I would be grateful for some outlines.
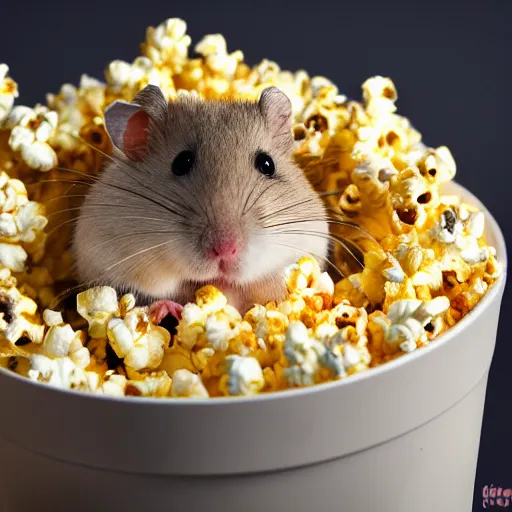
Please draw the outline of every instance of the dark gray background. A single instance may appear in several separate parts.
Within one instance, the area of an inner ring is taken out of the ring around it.
[[[113,59],[134,60],[148,24],[155,26],[169,17],[180,17],[188,22],[190,35],[196,43],[203,34],[220,32],[226,37],[229,50],[241,49],[250,65],[268,57],[289,70],[304,68],[311,74],[321,74],[333,79],[344,93],[359,100],[361,83],[370,76],[380,74],[393,78],[399,93],[399,113],[406,115],[423,134],[427,144],[434,146],[444,144],[451,149],[458,165],[457,180],[478,195],[500,222],[506,238],[510,239],[512,224],[509,214],[512,201],[510,122],[511,66],[511,40],[512,4],[510,0],[448,0],[443,2],[375,0],[330,3],[325,1],[296,2],[262,1],[246,3],[242,1],[216,2],[188,0],[165,2],[121,0],[69,2],[42,2],[34,6],[27,2],[11,0],[1,8],[0,61],[10,65],[11,74],[20,85],[21,103],[30,105],[44,100],[46,92],[57,92],[63,82],[78,83],[81,72],[102,79],[105,65]],[[512,291],[509,287],[504,300],[499,338],[489,382],[475,494],[475,510],[481,510],[481,490],[486,483],[512,488],[512,429],[511,328],[506,323],[512,312]]]

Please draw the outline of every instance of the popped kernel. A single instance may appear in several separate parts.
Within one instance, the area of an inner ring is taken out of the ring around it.
[[[174,372],[172,376],[172,383],[171,394],[173,397],[208,398],[209,396],[208,392],[203,384],[200,376],[185,369],[181,369]]]
[[[397,114],[398,92],[390,77],[372,76],[362,84],[362,102],[347,99],[326,76],[309,76],[305,70],[287,71],[266,57],[252,67],[245,63],[242,50],[230,51],[222,34],[207,34],[193,48],[197,56],[188,56],[192,42],[183,19],[171,18],[157,26],[148,28],[138,56],[131,61],[114,60],[105,67],[104,81],[82,74],[78,85],[64,84],[57,94],[47,94],[47,105],[14,106],[19,91],[5,64],[0,64],[0,365],[7,370],[58,387],[114,397],[130,396],[199,398],[251,395],[346,378],[432,343],[473,309],[503,272],[495,250],[485,242],[484,213],[454,196],[441,195],[440,185],[453,179],[458,168],[448,147],[429,148],[407,118]],[[255,305],[247,312],[236,311],[218,288],[207,284],[196,291],[194,301],[185,305],[174,335],[149,321],[148,308],[139,306],[131,293],[118,298],[115,289],[99,285],[77,294],[75,307],[60,311],[51,304],[72,281],[73,260],[68,247],[72,231],[73,214],[65,216],[69,224],[47,245],[50,213],[74,210],[64,179],[76,180],[75,170],[94,178],[113,150],[102,119],[106,107],[118,98],[130,102],[146,84],[158,85],[168,101],[187,95],[205,99],[241,99],[256,101],[264,89],[272,85],[286,92],[292,105],[293,146],[290,154],[329,208],[332,235],[346,244],[335,244],[329,262],[339,273],[329,274],[314,257],[304,257],[284,270],[287,294],[284,300]],[[41,173],[56,183],[46,184]]]
[[[19,96],[17,83],[7,76],[9,68],[6,64],[2,63],[0,65],[0,125],[8,116],[14,104],[15,99]]]
[[[17,106],[13,108],[7,117],[4,122],[4,126],[11,130],[9,140],[9,145],[12,151],[20,154],[25,163],[32,169],[46,172],[58,165],[58,159],[56,153],[49,143],[49,139],[53,136],[58,124],[58,114],[41,105],[38,105],[33,109],[23,106]]]
[[[227,393],[230,395],[249,395],[256,394],[261,391],[264,386],[265,382],[262,369],[257,359],[250,357],[244,357],[236,355],[231,355],[226,358],[227,371],[226,382]]]

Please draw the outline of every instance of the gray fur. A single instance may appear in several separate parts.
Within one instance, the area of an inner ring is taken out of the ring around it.
[[[114,159],[105,169],[83,204],[74,234],[73,247],[79,279],[83,282],[108,285],[145,296],[150,300],[169,299],[183,302],[193,299],[193,290],[205,283],[216,283],[217,267],[204,255],[210,241],[226,231],[235,233],[245,248],[237,282],[218,284],[234,305],[245,309],[253,303],[282,298],[285,292],[283,269],[301,256],[315,254],[321,262],[326,257],[328,228],[324,206],[301,171],[292,163],[291,106],[288,98],[275,87],[264,91],[259,102],[205,101],[186,96],[167,104],[156,87],[148,86],[134,99],[150,115],[149,145],[151,149],[143,162],[134,162],[122,157]],[[190,174],[178,177],[171,173],[172,160],[184,149],[196,152],[196,161]],[[255,170],[254,161],[257,151],[267,152],[275,160],[277,177],[271,180]],[[294,220],[308,220],[312,221],[290,224]],[[264,227],[287,222],[281,227]],[[296,231],[290,235],[279,231]],[[270,216],[262,221],[257,217]]]

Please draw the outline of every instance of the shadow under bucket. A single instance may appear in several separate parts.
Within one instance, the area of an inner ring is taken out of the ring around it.
[[[160,400],[130,397],[117,399],[55,389],[0,369],[0,406],[3,412],[0,424],[0,510],[7,512],[50,510],[57,512],[152,511],[204,511],[277,512],[289,510],[311,512],[422,512],[426,511],[467,512],[471,510],[486,386],[496,340],[500,308],[506,279],[506,251],[502,233],[492,216],[472,194],[453,182],[443,192],[458,194],[486,214],[486,238],[497,250],[497,258],[505,270],[474,310],[431,345],[391,362],[344,380],[306,388],[246,398],[226,398],[211,400]]]

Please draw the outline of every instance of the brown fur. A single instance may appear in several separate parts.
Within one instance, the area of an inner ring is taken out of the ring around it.
[[[206,248],[213,238],[226,231],[236,232],[243,244],[244,250],[237,281],[221,287],[233,304],[245,308],[253,303],[282,298],[285,292],[283,273],[285,267],[304,255],[315,255],[322,264],[327,252],[328,225],[323,205],[302,172],[292,163],[291,106],[285,95],[273,87],[264,91],[259,102],[203,101],[191,97],[179,99],[168,104],[157,87],[148,86],[134,100],[150,117],[149,155],[141,162],[130,161],[120,152],[106,168],[84,202],[76,228],[73,246],[79,279],[83,282],[108,285],[152,299],[170,299],[184,302],[192,299],[194,290],[207,282],[215,283],[217,268],[205,255]],[[196,152],[194,168],[186,176],[174,176],[171,171],[172,160],[184,149]],[[277,170],[275,179],[264,176],[253,166],[257,151],[264,151],[273,158]]]

